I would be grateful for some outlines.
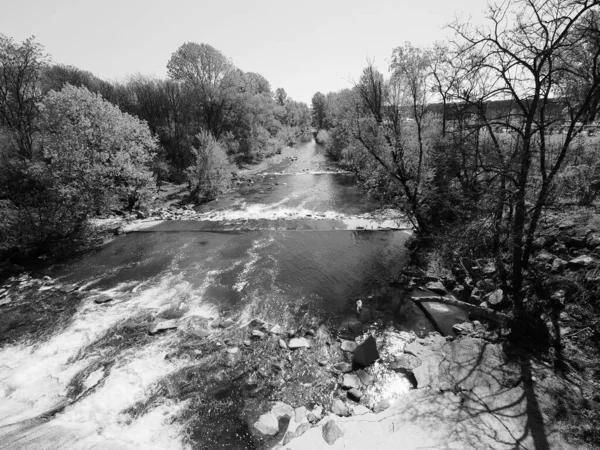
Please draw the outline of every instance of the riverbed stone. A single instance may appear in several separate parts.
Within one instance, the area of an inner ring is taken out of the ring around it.
[[[265,334],[262,332],[258,330],[252,330],[251,336],[255,339],[261,339],[265,337]]]
[[[287,346],[291,349],[305,348],[309,348],[311,346],[310,345],[309,341],[305,338],[291,338]]]
[[[376,414],[377,414],[389,408],[390,404],[389,400],[385,399],[383,399],[374,405],[373,410]]]
[[[346,362],[341,362],[336,364],[332,367],[336,370],[342,373],[348,373],[352,371],[352,365]]]
[[[376,380],[376,378],[362,369],[358,369],[356,373],[359,378],[360,379],[362,384],[366,386],[370,386],[374,384]]]
[[[299,423],[300,423],[306,418],[308,411],[303,405],[302,407],[299,407],[294,410],[294,420]]]
[[[408,372],[422,364],[419,358],[413,355],[404,353],[406,354],[396,355],[393,361],[389,364],[389,368],[401,372]],[[454,325],[453,330],[454,328],[458,325]]]
[[[97,304],[103,304],[111,301],[114,299],[110,296],[105,294],[101,294],[94,298],[94,302]]]
[[[370,365],[378,359],[379,359],[379,355],[375,339],[370,335],[365,341],[356,348],[354,352],[353,357],[355,363],[362,367],[366,367]]]
[[[357,405],[353,407],[353,415],[355,416],[359,416],[371,413],[371,410],[365,406],[363,405]]]
[[[151,325],[150,326],[149,330],[149,334],[153,335],[159,332],[177,328],[179,323],[177,319],[170,319],[172,320],[167,320],[158,322]]]
[[[358,344],[357,343],[353,341],[343,340],[341,343],[341,348],[343,351],[350,352],[354,352],[358,346]]]
[[[279,339],[278,341],[280,348],[284,349],[284,350],[288,349],[288,347],[286,343],[283,339]]]
[[[425,287],[429,290],[436,293],[443,295],[445,295],[447,292],[445,287],[441,281],[431,281],[427,283],[426,283]]]
[[[356,375],[352,374],[344,374],[343,376],[342,387],[345,389],[351,389],[356,388],[356,389],[360,388],[361,384],[360,378]]]
[[[568,266],[577,268],[580,267],[586,267],[588,266],[594,262],[594,260],[591,256],[587,255],[581,255],[577,257],[572,259],[568,262]]]
[[[277,434],[279,430],[279,425],[277,417],[273,413],[269,412],[260,416],[257,422],[254,423],[254,428],[258,430],[262,434],[271,436]]]
[[[343,430],[338,426],[334,420],[330,420],[323,426],[322,431],[322,435],[324,440],[330,445],[334,445],[337,439],[343,436]]]
[[[270,333],[276,335],[278,335],[282,333],[282,329],[280,325],[279,324],[276,324],[270,329]]]
[[[286,416],[290,418],[295,417],[295,413],[294,408],[287,404],[283,402],[275,402],[271,409],[271,413],[273,413],[277,419]]]
[[[362,392],[359,389],[355,388],[351,388],[347,393],[348,398],[349,398],[354,401],[359,402],[362,396]]]
[[[350,415],[349,409],[343,401],[339,399],[335,399],[332,403],[331,409],[333,413],[339,416],[345,417]]]
[[[502,289],[497,289],[492,292],[486,297],[486,301],[490,308],[498,310],[506,306],[506,299],[504,293]]]

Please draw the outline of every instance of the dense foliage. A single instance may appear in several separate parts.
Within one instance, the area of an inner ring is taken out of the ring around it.
[[[41,46],[31,38],[20,44],[0,34],[0,253],[25,254],[48,252],[85,242],[88,235],[88,218],[112,209],[145,207],[154,189],[166,180],[188,183],[191,201],[211,200],[229,188],[234,164],[250,163],[280,152],[283,147],[294,143],[310,126],[310,113],[307,105],[290,99],[281,87],[273,93],[268,81],[260,75],[241,71],[219,51],[207,44],[184,43],[172,56],[167,65],[169,78],[163,80],[137,74],[124,82],[106,82],[90,73],[71,66],[51,65]]]

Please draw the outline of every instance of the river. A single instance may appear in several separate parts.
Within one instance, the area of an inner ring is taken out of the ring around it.
[[[416,306],[398,304],[399,290],[390,284],[407,261],[406,241],[410,235],[408,223],[398,211],[383,211],[365,195],[352,174],[340,172],[325,159],[321,148],[312,141],[295,146],[281,162],[248,181],[241,181],[233,192],[196,210],[194,220],[144,221],[99,250],[49,268],[44,272],[63,286],[73,285],[80,294],[75,301],[65,295],[55,322],[40,320],[31,334],[0,344],[0,448],[112,449],[259,448],[268,444],[256,439],[245,419],[261,401],[292,395],[266,375],[254,384],[249,381],[262,369],[250,363],[272,359],[272,348],[248,346],[249,323],[257,318],[288,330],[327,327],[334,335],[355,318],[358,299],[373,312],[370,322],[424,334],[432,328]],[[153,323],[176,320],[177,328],[150,335]],[[314,382],[310,396],[326,395],[329,384]],[[87,292],[107,294],[113,300],[99,305]],[[284,383],[300,382],[300,369],[291,368]],[[17,312],[18,306],[4,306],[4,311]]]

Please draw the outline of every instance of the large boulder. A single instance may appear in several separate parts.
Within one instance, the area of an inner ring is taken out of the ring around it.
[[[370,365],[378,359],[379,359],[379,354],[376,343],[375,339],[370,335],[366,340],[355,349],[353,356],[354,362],[358,365],[362,367],[366,367]]]

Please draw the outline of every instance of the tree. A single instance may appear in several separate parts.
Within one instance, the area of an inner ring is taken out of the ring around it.
[[[510,233],[512,252],[512,278],[515,313],[520,317],[524,315],[523,288],[523,270],[527,267],[537,226],[555,179],[577,135],[581,132],[584,119],[599,92],[600,84],[597,69],[600,62],[600,46],[586,46],[585,62],[576,58],[582,50],[581,37],[590,35],[598,38],[598,29],[585,20],[591,14],[597,13],[598,2],[590,0],[510,0],[490,7],[488,17],[491,24],[488,28],[473,28],[466,24],[454,23],[453,27],[459,37],[457,57],[468,62],[463,73],[477,89],[459,90],[458,94],[464,101],[481,104],[484,99],[505,99],[511,101],[515,108],[492,115],[480,113],[479,117],[486,123],[502,163],[503,174],[511,183],[514,208],[510,221]],[[548,136],[551,126],[564,121],[567,131],[557,146],[549,141]],[[497,138],[493,130],[499,126],[512,130],[514,138],[507,146]],[[537,173],[541,180],[539,187],[533,187],[530,182]],[[573,95],[573,86],[578,86],[577,95]],[[533,207],[527,208],[527,201],[532,201]]]
[[[21,43],[16,43],[12,39],[0,33],[0,128],[4,128],[10,137],[12,147],[21,159],[32,159],[34,152],[34,141],[35,121],[37,113],[37,104],[41,100],[42,94],[39,83],[41,73],[47,62],[47,57],[44,53],[41,45],[35,42],[33,36]]]
[[[204,126],[218,139],[223,132],[226,119],[233,106],[233,97],[235,90],[236,70],[232,62],[219,51],[208,44],[200,44],[189,42],[182,45],[171,57],[167,65],[168,73],[172,79],[188,84],[192,89],[198,103],[199,115]]]
[[[318,92],[313,95],[312,102],[312,125],[317,129],[327,129],[327,104],[325,95],[320,92]]]
[[[214,138],[210,133],[204,131],[196,136],[198,143],[197,147],[193,147],[193,153],[195,157],[195,163],[186,170],[191,198],[196,202],[210,200],[214,199],[218,195],[224,192],[229,188],[231,181],[231,168],[225,151]]]
[[[59,92],[51,91],[42,102],[40,122],[42,131],[41,144],[43,151],[43,158],[49,169],[62,184],[71,186],[76,194],[87,199],[88,206],[82,213],[88,213],[95,210],[101,210],[119,201],[125,201],[129,209],[144,198],[152,184],[150,165],[157,148],[157,144],[145,122],[120,111],[118,107],[104,100],[97,94],[90,93],[86,88],[78,88],[68,85]]]

